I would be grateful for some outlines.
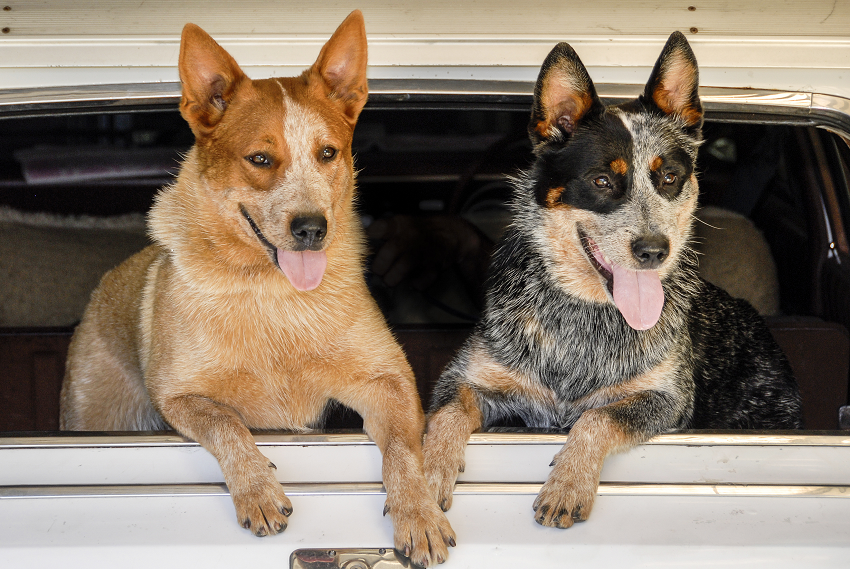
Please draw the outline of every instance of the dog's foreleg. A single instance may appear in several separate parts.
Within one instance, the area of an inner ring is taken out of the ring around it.
[[[448,557],[448,545],[455,546],[455,535],[447,519],[430,494],[424,477],[421,445],[424,428],[424,417],[414,383],[403,378],[387,376],[373,379],[369,384],[369,393],[357,397],[357,401],[344,401],[364,417],[364,428],[382,452],[383,460],[383,480],[387,495],[384,513],[390,515],[393,521],[395,547],[416,564],[424,566],[445,561]]]
[[[275,466],[259,451],[251,434],[235,410],[205,397],[196,395],[184,395],[168,398],[161,403],[160,410],[166,419],[178,432],[197,441],[218,460],[235,507],[238,523],[258,536],[264,536],[281,532],[286,529],[292,505],[274,474]]]
[[[534,503],[535,520],[543,526],[567,528],[577,521],[583,521],[588,518],[594,503],[604,460],[607,455],[641,443],[653,436],[674,426],[679,414],[675,412],[678,406],[674,396],[666,392],[656,391],[647,391],[635,394],[609,405],[585,411],[571,429],[567,442],[553,460],[553,468]]]
[[[467,386],[459,386],[456,398],[433,413],[429,419],[424,448],[424,465],[426,478],[432,493],[443,511],[448,511],[452,504],[454,486],[459,473],[465,469],[465,451],[470,435],[482,426],[482,414],[472,389]]]

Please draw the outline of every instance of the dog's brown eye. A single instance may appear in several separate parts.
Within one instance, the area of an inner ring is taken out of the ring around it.
[[[328,146],[323,148],[322,153],[322,159],[326,161],[332,160],[337,154],[337,150],[332,147]]]
[[[672,173],[668,173],[664,176],[663,180],[663,184],[670,185],[675,183],[677,179],[676,175]]]
[[[607,176],[599,176],[592,181],[598,188],[611,188],[612,184]]]
[[[271,162],[265,154],[257,153],[246,157],[249,162],[256,166],[270,166]]]

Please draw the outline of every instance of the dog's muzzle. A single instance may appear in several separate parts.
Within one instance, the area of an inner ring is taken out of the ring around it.
[[[314,289],[322,282],[327,266],[327,256],[325,251],[321,250],[327,233],[327,220],[322,216],[304,216],[295,218],[290,225],[290,230],[296,241],[296,246],[294,250],[285,250],[275,246],[266,238],[245,208],[240,203],[240,211],[247,221],[258,239],[269,251],[275,264],[283,273],[295,289],[301,291],[308,291]]]
[[[606,281],[607,288],[616,306],[630,327],[637,330],[645,330],[653,327],[659,319],[664,305],[664,293],[657,269],[669,255],[669,243],[666,239],[660,240],[645,240],[643,244],[636,245],[640,240],[632,244],[632,253],[642,269],[634,270],[621,266],[606,256],[596,242],[579,228],[578,235],[590,263]]]
[[[295,217],[290,224],[290,231],[296,242],[295,250],[307,250],[316,251],[321,249],[325,238],[327,234],[327,221],[325,217],[321,215],[312,215]]]
[[[250,215],[248,213],[244,206],[240,204],[240,211],[247,221],[258,239],[268,250],[276,266],[280,269],[280,266],[277,257],[277,247],[271,244],[261,231]]]

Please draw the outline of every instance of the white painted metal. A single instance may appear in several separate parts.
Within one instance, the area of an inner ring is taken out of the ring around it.
[[[557,41],[568,41],[576,48],[596,82],[643,84],[667,36],[675,29],[687,33],[700,63],[702,85],[825,93],[850,97],[850,3],[821,0],[802,2],[753,0],[734,2],[719,0],[695,3],[597,1],[583,3],[552,0],[455,2],[448,0],[414,2],[367,0],[359,2],[327,1],[318,6],[284,4],[261,0],[247,0],[237,3],[203,0],[137,2],[129,0],[30,0],[0,9],[0,38],[0,86],[12,87],[175,81],[180,28],[190,20],[211,32],[254,78],[291,74],[313,62],[322,43],[350,10],[360,7],[366,19],[370,48],[370,78],[482,79],[533,81],[545,55]]]
[[[598,567],[709,567],[745,564],[752,567],[846,567],[850,546],[850,437],[830,436],[734,434],[730,435],[668,434],[605,463],[604,482],[591,520],[566,531],[543,528],[532,520],[531,505],[552,454],[563,443],[564,435],[507,435],[475,434],[469,446],[465,479],[493,478],[492,482],[460,483],[449,518],[459,537],[446,567],[563,567],[565,563]],[[229,496],[220,484],[197,485],[198,481],[216,479],[215,462],[200,448],[177,437],[0,438],[0,567],[43,566],[83,567],[117,565],[122,567],[179,566],[230,567],[261,563],[284,567],[292,550],[302,548],[390,547],[393,534],[389,519],[380,516],[385,497],[378,482],[354,482],[379,477],[380,456],[363,435],[258,435],[260,449],[278,463],[286,481],[311,476],[337,483],[285,484],[296,510],[284,535],[257,539],[237,525]],[[828,487],[799,481],[833,475]],[[680,477],[696,480],[690,484],[659,484]],[[523,483],[507,483],[508,479],[525,471]],[[655,483],[634,483],[647,475]]]
[[[192,21],[214,33],[329,35],[352,9],[363,10],[369,31],[379,34],[422,34],[507,35],[525,33],[572,36],[581,34],[598,36],[646,34],[668,34],[671,29],[688,30],[695,26],[700,34],[711,36],[729,34],[760,37],[774,35],[840,37],[847,35],[846,24],[850,15],[850,4],[830,0],[808,0],[804,2],[789,0],[703,0],[696,2],[597,0],[591,3],[565,2],[561,0],[530,0],[520,3],[510,0],[492,0],[412,2],[408,0],[328,0],[320,4],[303,4],[262,0],[242,0],[237,4],[212,0],[73,0],[28,0],[24,2],[4,2],[12,9],[0,11],[0,24],[10,27],[9,36],[63,36],[82,34],[91,37],[116,35],[128,37],[178,33],[185,21]]]
[[[846,567],[850,526],[847,501],[827,498],[780,498],[599,496],[592,520],[565,531],[539,527],[531,518],[531,494],[509,495],[458,495],[448,516],[458,534],[458,546],[451,550],[446,569],[485,567],[558,567],[571,566],[614,567],[703,567],[738,566],[746,559],[747,567]],[[384,496],[292,496],[295,512],[284,535],[259,539],[237,526],[228,496],[131,498],[71,498],[60,500],[3,500],[0,521],[0,564],[5,567],[229,567],[242,567],[260,564],[284,568],[293,548],[391,547],[392,533],[389,519],[380,517]]]
[[[840,436],[727,435],[661,435],[652,442],[608,458],[601,479],[606,482],[684,484],[755,484],[850,485],[850,437]],[[175,437],[145,437],[141,444],[130,437],[69,438],[0,441],[0,486],[41,485],[103,485],[223,483],[222,474],[215,459],[197,444],[184,442]],[[379,450],[363,435],[299,435],[291,437],[260,436],[260,450],[278,466],[278,479],[283,483],[376,483],[381,481],[381,460]],[[564,435],[510,435],[474,434],[467,449],[467,468],[458,480],[465,483],[542,483],[547,479],[551,460],[566,440]]]

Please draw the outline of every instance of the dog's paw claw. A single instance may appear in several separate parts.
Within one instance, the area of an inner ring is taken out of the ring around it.
[[[588,490],[589,486],[583,490],[573,483],[560,484],[549,480],[542,488],[533,505],[535,521],[543,526],[560,528],[565,529],[571,527],[576,522],[586,521],[594,502],[596,486],[592,486],[592,491]]]
[[[448,557],[448,545],[455,546],[455,535],[444,513],[429,499],[424,496],[417,506],[412,504],[393,504],[391,510],[395,535],[396,550],[408,558],[415,565],[425,567],[435,564],[443,563]]]
[[[260,537],[280,533],[288,527],[288,517],[293,511],[292,505],[279,482],[270,474],[265,484],[257,484],[253,486],[231,489],[231,494],[240,525]]]
[[[453,492],[459,472],[463,472],[463,466],[448,466],[438,467],[435,465],[426,465],[426,478],[432,495],[443,512],[448,511],[451,507],[453,499]]]

